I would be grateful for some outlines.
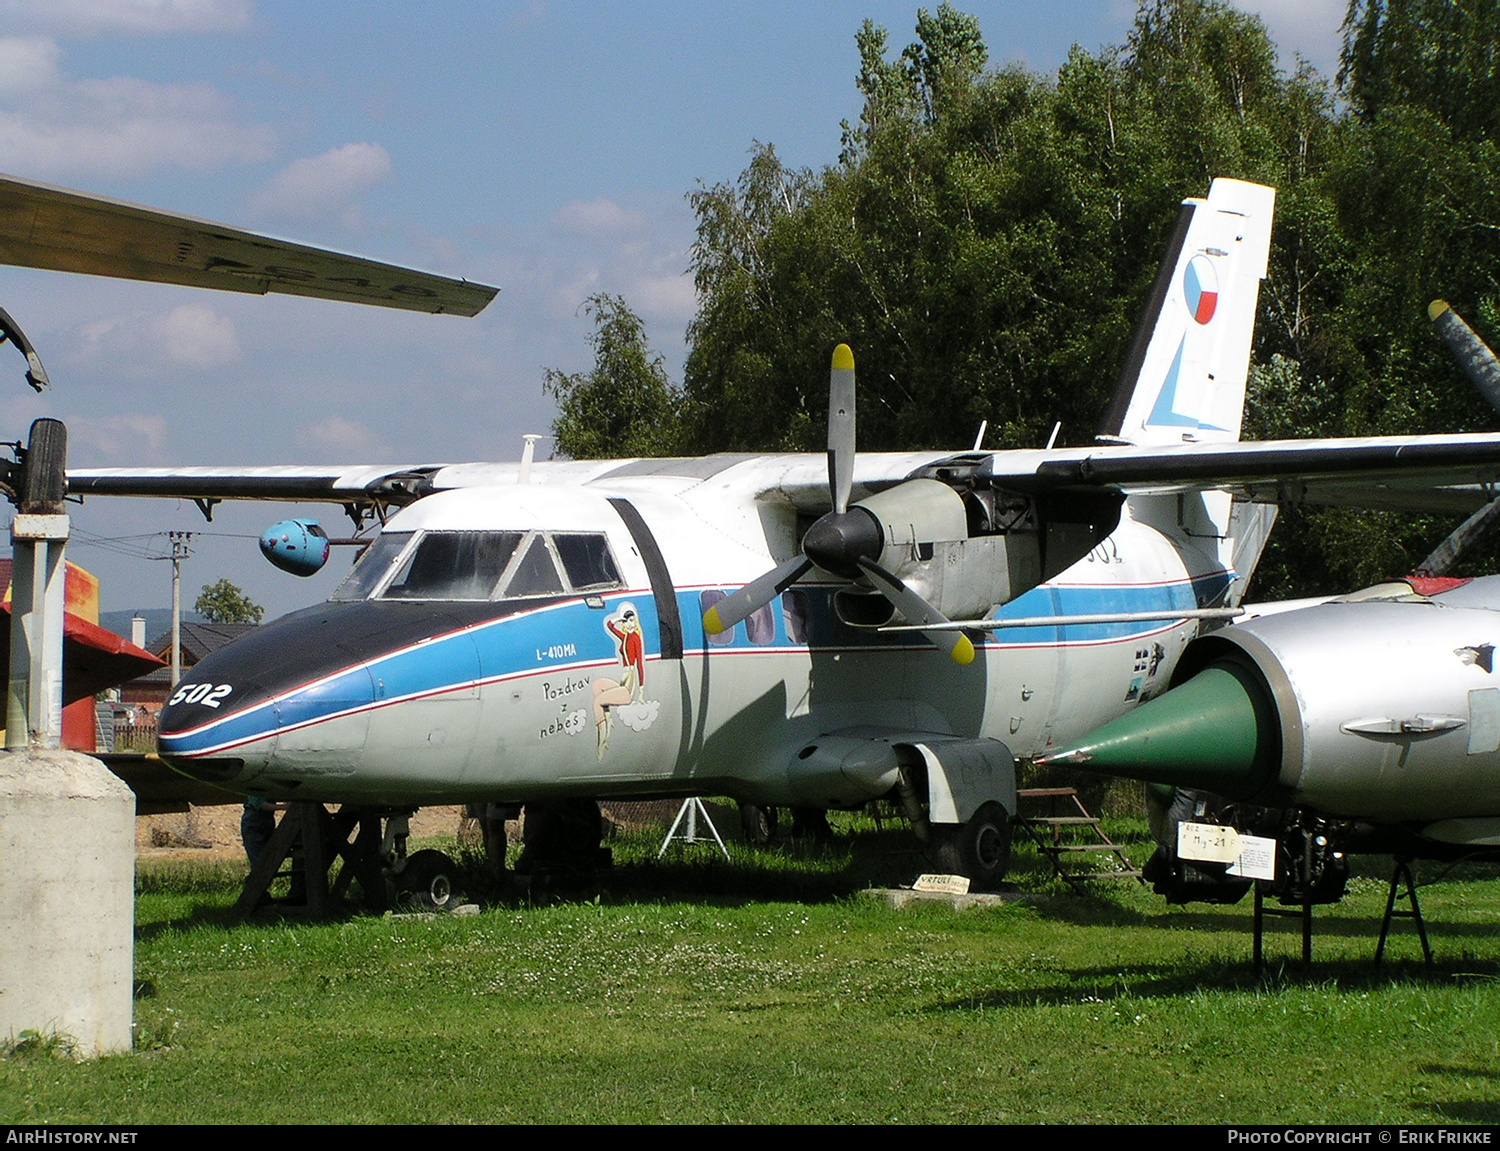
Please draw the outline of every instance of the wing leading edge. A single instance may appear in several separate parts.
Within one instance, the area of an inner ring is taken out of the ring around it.
[[[273,292],[427,312],[474,316],[496,296],[497,288],[286,241],[195,218],[6,176],[0,176],[0,262],[21,266],[260,294]]]

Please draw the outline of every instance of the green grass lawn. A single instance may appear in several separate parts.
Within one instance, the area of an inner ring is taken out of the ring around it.
[[[1139,885],[1115,882],[1086,898],[1070,894],[1018,849],[1015,877],[1044,902],[960,913],[936,905],[896,911],[857,893],[868,883],[908,879],[919,868],[908,837],[849,819],[830,848],[735,849],[732,865],[699,846],[653,860],[660,832],[616,840],[614,873],[531,904],[502,898],[477,870],[470,887],[488,902],[477,917],[356,917],[330,924],[226,922],[243,870],[229,865],[141,868],[136,972],[155,992],[137,1002],[138,1051],[79,1065],[43,1051],[0,1058],[0,1119],[9,1122],[989,1121],[994,1122],[1500,1122],[1500,869],[1469,867],[1421,890],[1439,966],[1427,974],[1412,929],[1399,926],[1383,972],[1371,964],[1386,882],[1372,865],[1340,907],[1319,910],[1314,970],[1301,972],[1295,922],[1275,925],[1265,979],[1250,969],[1250,907],[1172,909]]]

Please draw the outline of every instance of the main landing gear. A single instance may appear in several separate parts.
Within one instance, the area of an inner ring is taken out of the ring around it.
[[[963,825],[930,825],[929,853],[933,866],[940,872],[964,876],[970,879],[972,888],[978,891],[991,891],[997,888],[1007,873],[1010,861],[1012,832],[1010,815],[1000,803],[991,801],[982,805]]]

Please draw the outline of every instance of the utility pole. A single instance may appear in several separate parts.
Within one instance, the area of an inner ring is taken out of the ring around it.
[[[170,531],[169,536],[171,546],[172,578],[172,613],[170,667],[171,684],[175,688],[181,677],[181,656],[180,633],[181,614],[180,587],[181,561],[191,555],[189,546],[193,533],[182,531]]]

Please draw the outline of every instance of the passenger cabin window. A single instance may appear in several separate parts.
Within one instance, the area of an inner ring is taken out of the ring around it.
[[[728,598],[728,593],[717,589],[711,589],[700,592],[700,613],[706,614],[709,609]],[[718,646],[726,646],[734,643],[738,625],[717,634],[707,634],[705,629],[706,638],[710,644]]]
[[[383,533],[367,550],[331,598],[340,601],[374,598],[393,600],[483,601],[601,591],[623,586],[614,557],[603,533],[485,532],[431,531],[423,533]]]
[[[784,623],[788,639],[792,644],[808,644],[810,610],[810,601],[806,592],[798,589],[791,589],[783,593],[782,600]]]

